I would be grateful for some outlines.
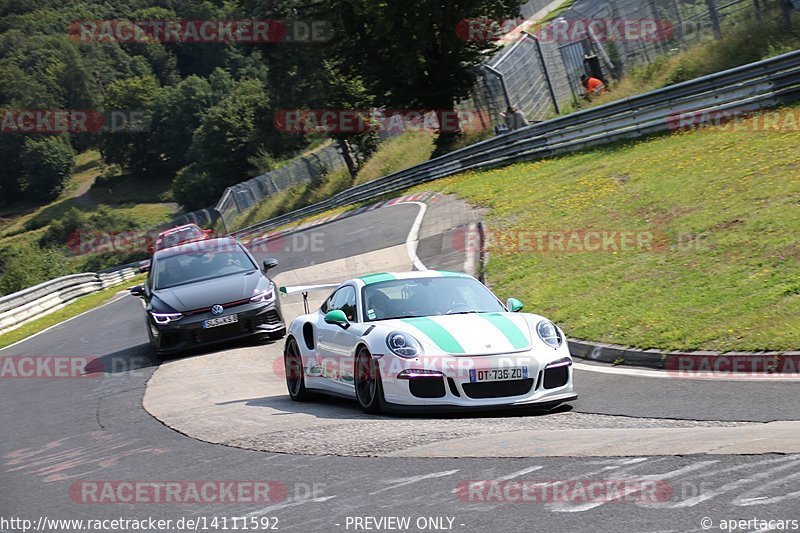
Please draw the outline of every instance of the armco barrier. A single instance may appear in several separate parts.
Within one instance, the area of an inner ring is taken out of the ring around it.
[[[138,271],[130,266],[112,272],[76,274],[55,279],[10,295],[0,297],[0,335],[16,328],[26,323],[58,310],[80,296],[98,291],[121,283],[135,276]]]
[[[332,209],[370,200],[417,185],[464,171],[492,168],[516,162],[527,161],[666,131],[674,127],[674,119],[679,113],[698,112],[749,112],[772,107],[800,99],[800,50],[787,54],[703,77],[543,122],[472,145],[407,169],[346,190],[328,199],[235,232],[238,237],[251,237],[283,225]]]

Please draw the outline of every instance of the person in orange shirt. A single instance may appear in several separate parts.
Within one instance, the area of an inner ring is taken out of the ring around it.
[[[606,92],[606,87],[604,83],[599,79],[592,77],[588,76],[584,74],[581,78],[582,84],[586,90],[587,99],[594,95],[599,94]]]

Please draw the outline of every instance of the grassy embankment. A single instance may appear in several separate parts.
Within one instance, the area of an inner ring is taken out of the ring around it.
[[[800,153],[797,149],[800,106],[782,109],[784,131],[753,131],[762,125],[758,118],[745,119],[736,130],[730,125],[667,135],[648,140],[484,172],[473,172],[446,178],[416,189],[454,193],[474,204],[491,208],[487,221],[495,244],[491,246],[487,278],[501,297],[515,296],[526,302],[528,310],[547,315],[559,323],[570,336],[643,348],[731,350],[800,349]],[[558,252],[558,246],[539,248],[536,237],[517,245],[518,233],[531,237],[537,231],[559,234],[590,230],[652,232],[667,247],[641,251]]]

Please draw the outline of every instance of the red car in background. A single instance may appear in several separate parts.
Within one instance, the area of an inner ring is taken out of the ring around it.
[[[189,242],[210,239],[213,235],[213,230],[202,230],[197,224],[187,224],[166,230],[158,234],[153,245],[148,248],[148,253],[152,255],[154,253],[164,249],[176,246]],[[150,268],[151,259],[140,261],[139,266],[140,272],[147,272]]]

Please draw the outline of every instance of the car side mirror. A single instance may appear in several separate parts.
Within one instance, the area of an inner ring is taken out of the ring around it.
[[[139,285],[130,288],[129,291],[131,295],[139,297],[143,297],[145,294],[145,289],[143,285]]]
[[[521,301],[515,298],[510,298],[507,300],[506,307],[509,312],[515,313],[519,312],[523,309],[524,305]]]
[[[324,321],[329,324],[335,324],[346,329],[350,324],[345,314],[342,310],[332,310],[327,313],[324,318]]]
[[[263,272],[267,273],[266,272],[278,266],[279,262],[277,259],[272,258],[268,258],[263,261]]]

